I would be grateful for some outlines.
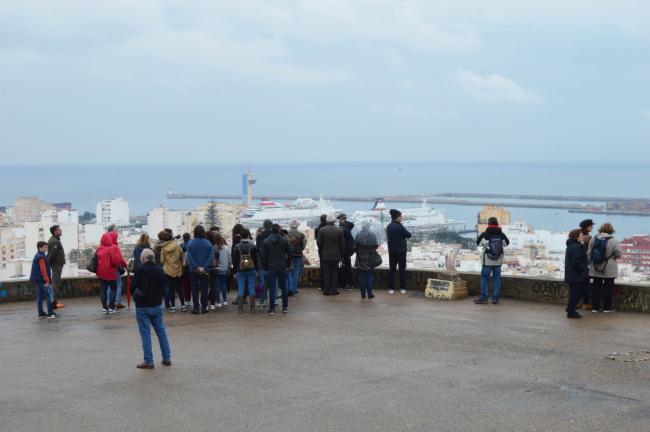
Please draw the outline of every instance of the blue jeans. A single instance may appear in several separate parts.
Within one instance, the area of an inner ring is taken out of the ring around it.
[[[153,364],[153,357],[151,339],[151,327],[152,325],[158,338],[163,360],[171,360],[171,355],[170,346],[163,320],[163,309],[161,305],[154,307],[136,307],[136,319],[141,339],[144,356],[144,362],[147,364]]]
[[[46,298],[47,308],[47,314],[52,316],[53,310],[53,290],[51,285],[45,286],[44,282],[36,282],[37,288],[37,308],[39,315],[44,313],[42,302],[44,297]]]
[[[275,300],[277,296],[277,290],[279,286],[282,291],[282,299],[283,309],[286,309],[288,306],[288,292],[286,287],[285,272],[266,271],[266,289],[269,294],[269,310],[274,312],[275,308]]]
[[[300,279],[303,266],[303,257],[293,257],[292,260],[293,265],[291,269],[287,271],[287,287],[289,292],[294,293],[298,293],[298,286]]]
[[[372,295],[372,292],[374,284],[374,278],[375,278],[373,269],[369,271],[363,270],[359,270],[359,277],[360,289],[362,296]]]
[[[488,299],[488,293],[490,277],[492,275],[493,288],[493,292],[492,299],[497,300],[499,299],[501,287],[501,265],[491,266],[483,265],[481,273],[481,299]]]
[[[117,272],[116,285],[116,289],[115,302],[119,304],[120,302],[121,304],[121,295],[122,281],[122,277],[120,274],[119,269]]]
[[[219,304],[219,302],[224,302],[228,300],[228,273],[219,273],[217,276],[217,284],[215,292],[216,294],[216,300]]]
[[[102,304],[103,309],[114,309],[115,307],[116,281],[109,281],[100,279],[100,297]]]
[[[255,294],[255,288],[256,270],[249,270],[245,271],[241,271],[237,273],[238,292],[238,296],[242,299],[239,300],[242,301],[247,292],[252,296],[256,295]]]
[[[208,310],[209,279],[209,275],[200,275],[194,272],[190,273],[193,310],[195,311],[199,311],[199,304],[202,310]]]

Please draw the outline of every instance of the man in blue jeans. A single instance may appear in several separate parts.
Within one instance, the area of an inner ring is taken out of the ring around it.
[[[489,296],[489,286],[490,276],[492,276],[493,289],[492,298],[492,304],[498,304],[501,287],[501,269],[504,259],[504,248],[509,245],[509,240],[500,227],[497,218],[493,217],[488,219],[488,228],[477,239],[477,246],[482,247],[481,256],[482,265],[481,278],[481,296],[474,302],[477,304],[487,304]]]
[[[140,258],[143,264],[136,270],[131,288],[136,307],[136,318],[139,330],[144,356],[144,361],[135,367],[142,369],[154,369],[154,365],[151,340],[151,327],[153,327],[158,338],[162,356],[162,365],[171,366],[171,353],[170,346],[163,320],[163,310],[162,303],[166,285],[166,279],[162,268],[154,263],[154,252],[150,249],[144,249]]]
[[[287,279],[288,295],[291,296],[298,293],[298,287],[303,267],[303,255],[306,244],[305,234],[297,230],[301,222],[294,220],[290,222],[290,230],[288,231],[287,238],[289,242],[291,251],[291,257],[292,263],[290,268],[287,273]]]
[[[193,309],[192,314],[204,314],[208,312],[209,276],[208,269],[212,266],[214,259],[214,252],[212,244],[206,238],[206,233],[203,226],[199,225],[194,228],[194,237],[188,244],[186,250],[186,256],[190,273]]]
[[[288,293],[286,283],[286,273],[291,265],[291,254],[289,242],[281,233],[281,227],[277,224],[273,224],[272,229],[272,234],[263,242],[262,265],[266,274],[266,284],[269,295],[269,309],[268,314],[275,315],[275,304],[274,300],[276,297],[278,285],[282,292],[282,313],[288,313]]]

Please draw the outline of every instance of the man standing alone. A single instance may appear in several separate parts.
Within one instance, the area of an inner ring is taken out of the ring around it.
[[[334,214],[327,216],[326,221],[327,225],[321,228],[318,233],[317,243],[320,253],[320,264],[323,283],[323,295],[336,295],[340,294],[337,288],[338,284],[338,268],[345,252],[345,245],[344,234],[338,227],[334,225],[336,220]]]
[[[402,214],[399,210],[391,209],[390,214],[392,220],[387,229],[387,240],[389,256],[389,271],[388,290],[390,295],[394,294],[395,282],[395,278],[397,267],[399,264],[400,294],[406,294],[406,268],[407,246],[406,239],[411,238],[411,234],[402,224]]]
[[[490,217],[488,220],[488,227],[485,232],[481,233],[477,240],[477,246],[482,247],[483,251],[481,255],[482,266],[481,277],[481,294],[479,299],[475,300],[475,304],[488,304],[488,293],[490,277],[492,277],[493,290],[492,299],[492,304],[498,304],[499,300],[501,285],[501,270],[504,260],[504,248],[509,245],[509,240],[500,227],[496,217]]]
[[[61,277],[63,268],[66,262],[65,257],[65,253],[60,238],[62,234],[62,231],[59,225],[54,225],[50,228],[51,236],[48,242],[48,253],[47,258],[52,270],[52,287],[54,299],[53,304],[53,309],[63,308],[65,307],[64,303],[60,301],[61,289]]]

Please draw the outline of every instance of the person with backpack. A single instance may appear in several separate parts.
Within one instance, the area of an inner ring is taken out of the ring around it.
[[[187,260],[189,267],[191,285],[193,309],[191,314],[204,314],[208,313],[209,276],[208,271],[214,261],[214,256],[212,244],[206,238],[206,231],[202,225],[197,225],[194,229],[194,237],[187,245]]]
[[[611,313],[617,311],[613,308],[612,299],[615,279],[618,275],[618,266],[617,261],[622,255],[620,243],[613,235],[615,231],[611,223],[605,223],[599,228],[599,232],[590,243],[588,251],[589,269],[589,276],[593,278],[592,293],[592,312],[596,313],[600,312]]]
[[[569,233],[569,237],[566,243],[567,247],[565,255],[565,276],[564,281],[569,287],[569,296],[566,310],[567,314],[567,318],[574,319],[583,318],[576,310],[577,304],[584,291],[584,286],[588,277],[588,263],[587,252],[584,245],[585,237],[581,229],[574,229]]]
[[[338,286],[338,271],[339,265],[345,253],[345,242],[344,235],[340,228],[334,225],[336,220],[335,215],[328,215],[326,220],[327,224],[319,230],[317,240],[317,245],[319,249],[320,261],[320,268],[323,283],[322,290],[322,294],[328,296],[339,295]]]
[[[181,283],[181,278],[183,274],[184,262],[184,255],[181,248],[168,231],[161,231],[160,256],[160,262],[162,266],[166,281],[165,306],[171,313],[176,311],[175,303],[176,295],[178,295],[181,305],[181,309],[184,313],[186,309]]]
[[[171,352],[170,345],[163,319],[162,303],[167,283],[165,279],[165,274],[162,268],[154,262],[154,252],[150,249],[144,249],[140,257],[142,264],[135,272],[131,289],[136,308],[136,318],[142,346],[144,361],[136,365],[137,369],[154,370],[154,363],[151,340],[151,327],[153,327],[158,339],[162,356],[162,365],[171,366]]]
[[[232,250],[232,263],[233,269],[237,276],[238,290],[237,306],[239,315],[244,313],[243,298],[247,291],[255,294],[255,286],[256,278],[259,278],[259,255],[256,245],[252,242],[250,230],[243,228],[240,232],[240,241]],[[250,311],[254,313],[255,305],[255,295],[250,296]]]
[[[64,308],[65,304],[60,301],[61,289],[62,289],[61,278],[62,272],[65,265],[66,264],[65,253],[61,240],[62,231],[59,225],[53,225],[50,229],[51,236],[48,242],[48,249],[47,258],[52,270],[52,290],[54,298],[53,303],[53,308],[56,309]]]
[[[353,290],[355,285],[353,276],[351,258],[354,254],[355,248],[354,239],[352,235],[352,230],[354,227],[354,223],[347,221],[347,217],[345,213],[341,213],[338,217],[339,223],[339,227],[343,232],[345,243],[345,250],[339,275],[339,280],[340,286],[347,290]]]
[[[286,283],[286,273],[291,265],[291,252],[289,242],[281,233],[281,227],[277,224],[272,224],[272,233],[263,243],[263,251],[261,255],[262,266],[266,274],[266,284],[269,295],[269,315],[275,315],[275,300],[277,296],[277,288],[279,287],[282,293],[282,313],[288,313],[288,295]]]
[[[496,217],[490,217],[488,220],[488,227],[477,239],[477,246],[482,247],[481,260],[482,264],[481,279],[481,293],[479,298],[474,302],[477,304],[487,304],[488,300],[490,277],[492,277],[493,292],[492,295],[492,304],[498,304],[500,295],[501,283],[501,270],[504,260],[504,248],[508,246],[510,242],[507,236],[503,233]]]
[[[292,263],[287,275],[287,279],[288,295],[291,296],[298,294],[298,287],[303,267],[303,256],[306,245],[306,239],[304,234],[298,230],[301,222],[294,220],[290,222],[290,228],[287,234],[287,238],[289,242],[291,250],[291,257]]]
[[[214,243],[213,247],[216,261],[216,282],[215,291],[216,307],[219,308],[228,305],[228,275],[232,266],[232,255],[222,235],[218,232],[214,234]],[[238,242],[241,242],[241,235]]]
[[[105,314],[114,314],[120,310],[116,308],[117,288],[116,280],[120,277],[119,267],[127,268],[127,264],[123,258],[115,239],[117,233],[112,231],[102,235],[100,242],[100,247],[96,250],[97,262],[97,266],[96,275],[100,281],[101,290],[100,294],[102,305],[102,312]]]
[[[403,219],[402,214],[399,210],[395,209],[390,210],[391,221],[386,229],[389,260],[388,291],[389,295],[393,295],[395,287],[395,279],[397,267],[399,267],[400,290],[401,294],[406,294],[406,283],[407,285],[406,275],[407,241],[412,235],[402,224]]]
[[[30,281],[36,285],[37,291],[37,317],[40,319],[46,318],[51,319],[58,319],[60,316],[54,312],[53,302],[54,302],[52,287],[52,268],[46,255],[48,252],[48,243],[40,240],[37,244],[37,252],[33,259],[30,276]],[[43,299],[45,296],[47,307],[47,315],[43,309]]]

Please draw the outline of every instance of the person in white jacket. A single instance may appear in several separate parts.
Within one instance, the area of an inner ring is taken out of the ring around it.
[[[620,243],[613,235],[615,231],[611,223],[605,223],[599,228],[599,232],[589,244],[588,250],[589,272],[589,276],[593,278],[592,293],[592,312],[597,313],[601,311],[607,313],[615,312],[612,302],[614,284],[615,279],[618,275],[618,266],[617,261],[622,255]]]

